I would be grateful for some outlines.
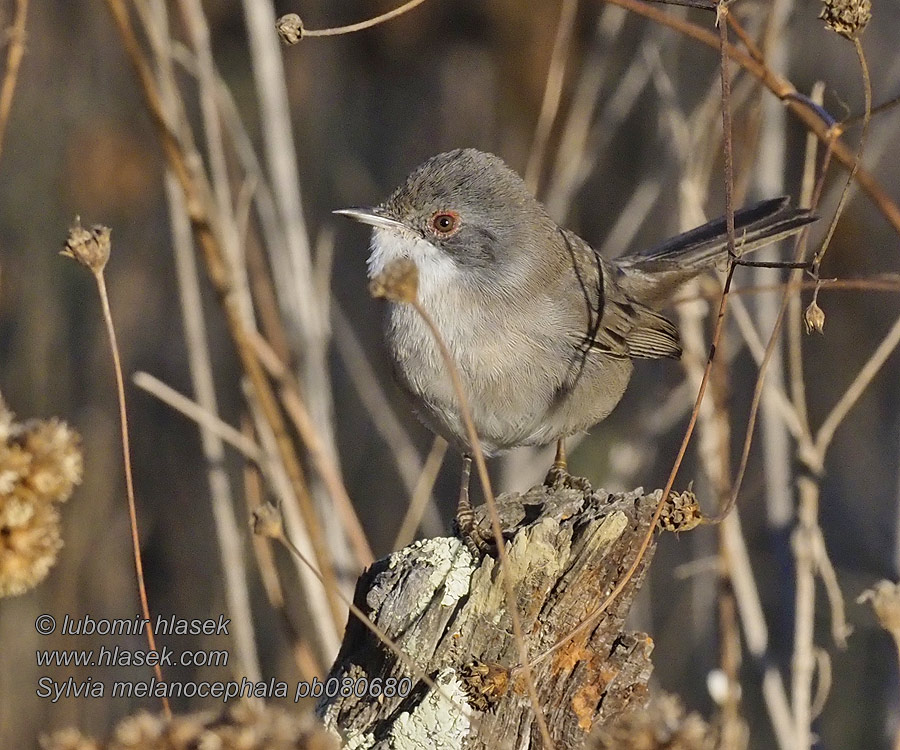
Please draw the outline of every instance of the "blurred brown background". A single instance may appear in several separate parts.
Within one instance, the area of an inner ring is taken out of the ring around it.
[[[20,418],[58,415],[83,434],[86,480],[64,508],[64,550],[46,582],[26,595],[0,601],[0,747],[30,747],[40,732],[72,725],[103,736],[118,719],[140,708],[158,710],[157,702],[65,699],[55,704],[36,696],[35,648],[94,648],[96,638],[37,636],[33,622],[39,613],[133,617],[137,610],[111,368],[93,281],[57,253],[74,216],[113,227],[113,254],[107,275],[126,375],[144,369],[185,393],[191,391],[176,285],[160,149],[106,6],[97,0],[31,2],[26,51],[0,165],[0,393]],[[366,291],[367,234],[332,217],[331,209],[380,201],[425,157],[451,147],[474,146],[497,153],[524,172],[541,103],[560,7],[558,2],[430,0],[405,16],[361,34],[305,41],[282,51],[310,238],[335,232],[331,292],[357,333],[401,422],[423,456],[432,442],[392,384],[380,336],[380,306]],[[822,748],[889,748],[897,728],[900,693],[892,642],[855,597],[877,579],[897,577],[900,432],[900,356],[893,354],[842,425],[828,454],[821,506],[821,524],[855,630],[845,652],[830,643],[826,601],[817,601],[817,641],[833,659],[832,690],[815,727]],[[562,95],[562,112],[569,111],[583,66],[603,61],[595,108],[610,118],[589,150],[586,177],[558,218],[600,247],[640,185],[651,177],[657,191],[629,246],[654,243],[678,231],[678,185],[685,169],[674,151],[659,88],[645,81],[620,117],[604,109],[630,74],[658,58],[678,106],[692,113],[719,78],[717,53],[623,11],[613,34],[598,28],[603,2],[579,2]],[[226,610],[201,445],[194,424],[129,384],[129,409],[145,566],[152,610],[187,617],[214,617]],[[653,635],[657,682],[709,717],[715,710],[706,679],[718,662],[715,566],[701,564],[716,552],[716,530],[706,529],[662,541],[635,625]],[[659,487],[664,483],[686,423],[686,410],[648,444],[645,427],[684,377],[678,364],[642,363],[621,406],[573,452],[573,468],[600,485]],[[793,578],[788,526],[773,525],[765,500],[765,464],[757,442],[739,506],[770,630],[770,649],[763,661],[746,655],[742,665],[743,706],[754,748],[775,747],[759,693],[762,669],[772,663],[788,675],[792,647]],[[334,421],[342,473],[377,556],[388,553],[407,504],[391,454],[349,378],[346,360],[330,347]],[[828,316],[824,335],[803,339],[811,423],[817,426],[900,313],[896,292],[825,290],[820,301]],[[862,109],[860,76],[853,47],[818,22],[819,2],[795,3],[783,33],[787,76],[802,92],[823,79],[826,107],[839,118]],[[858,277],[896,271],[900,240],[863,194],[851,199],[823,269],[823,277]],[[263,142],[241,4],[212,0],[205,3],[217,63],[258,150]],[[900,93],[899,6],[881,1],[863,38],[877,103]],[[251,559],[249,582],[262,675],[296,682],[299,676],[277,617],[267,603]],[[223,416],[236,425],[242,409],[239,369],[214,299],[205,289],[217,391]],[[899,202],[900,108],[874,118],[865,163]],[[727,388],[735,457],[740,449],[756,368],[732,325],[722,348],[734,355]],[[391,2],[276,2],[276,13],[299,12],[309,28],[340,25],[385,11]],[[797,196],[803,160],[804,130],[788,116],[783,190]],[[449,455],[435,490],[446,529],[455,499],[457,458]],[[753,156],[739,151],[758,101],[752,91],[735,121],[738,176],[754,169]],[[833,167],[820,214],[830,220],[846,172]],[[50,674],[144,679],[144,670],[54,670]],[[768,4],[742,0],[733,9],[758,31]],[[721,168],[716,166],[706,209],[710,216],[722,212]],[[228,679],[222,671],[169,669],[168,679]],[[227,640],[167,640],[178,648],[228,647]],[[491,464],[502,490],[520,472]],[[711,14],[665,9],[712,28]],[[228,468],[240,497],[240,461],[229,451]],[[2,0],[0,26],[10,24],[14,2]],[[175,700],[176,712],[218,704]],[[698,474],[693,450],[682,473],[684,481]],[[182,72],[178,79],[191,103],[194,81]],[[684,578],[678,566],[698,559],[697,573]],[[172,35],[185,37],[173,6]],[[550,165],[559,142],[558,127],[550,138]],[[753,282],[749,273],[738,273],[738,286]],[[201,133],[196,105],[188,116]]]

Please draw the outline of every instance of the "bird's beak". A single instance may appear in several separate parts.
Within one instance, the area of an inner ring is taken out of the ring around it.
[[[333,213],[343,215],[362,223],[377,227],[388,229],[406,229],[405,225],[398,221],[385,215],[382,209],[378,208],[349,208],[345,209],[334,210]]]

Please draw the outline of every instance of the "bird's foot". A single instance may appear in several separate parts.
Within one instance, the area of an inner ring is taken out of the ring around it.
[[[476,523],[474,513],[471,508],[466,512],[458,512],[454,522],[455,533],[463,542],[475,560],[479,560],[483,557],[492,553],[497,548],[494,536]]]
[[[467,454],[463,456],[459,499],[454,523],[456,535],[463,541],[475,560],[479,560],[494,549],[494,542],[493,535],[487,532],[476,523],[475,514],[469,498],[469,479],[471,464],[471,457]]]
[[[566,464],[557,461],[556,460],[548,472],[544,481],[544,485],[549,488],[554,490],[563,489],[573,489],[581,492],[587,495],[592,494],[593,490],[589,481],[584,477],[575,476],[569,473]]]

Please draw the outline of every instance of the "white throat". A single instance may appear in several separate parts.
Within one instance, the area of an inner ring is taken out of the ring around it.
[[[419,296],[423,301],[443,294],[453,282],[459,281],[460,270],[454,261],[428,241],[411,233],[377,227],[372,230],[371,252],[367,262],[369,278],[373,278],[383,271],[393,261],[405,258],[411,259],[416,265],[419,276]]]

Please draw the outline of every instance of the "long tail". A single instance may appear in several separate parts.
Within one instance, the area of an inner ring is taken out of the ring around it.
[[[615,259],[614,263],[621,268],[639,268],[644,271],[671,270],[673,265],[702,268],[714,264],[727,249],[726,217],[721,217],[699,227],[679,235],[654,248],[625,255]],[[739,256],[796,233],[804,226],[816,220],[809,210],[791,207],[787,195],[778,198],[766,200],[736,211],[734,216],[736,248]]]
[[[725,217],[721,217],[706,224],[677,236],[654,248],[624,255],[611,262],[621,273],[618,280],[626,291],[639,292],[661,300],[681,284],[724,258],[727,252],[727,234]],[[809,210],[792,207],[787,196],[763,201],[735,212],[735,239],[737,255],[741,256],[799,232],[803,227],[817,219]]]

